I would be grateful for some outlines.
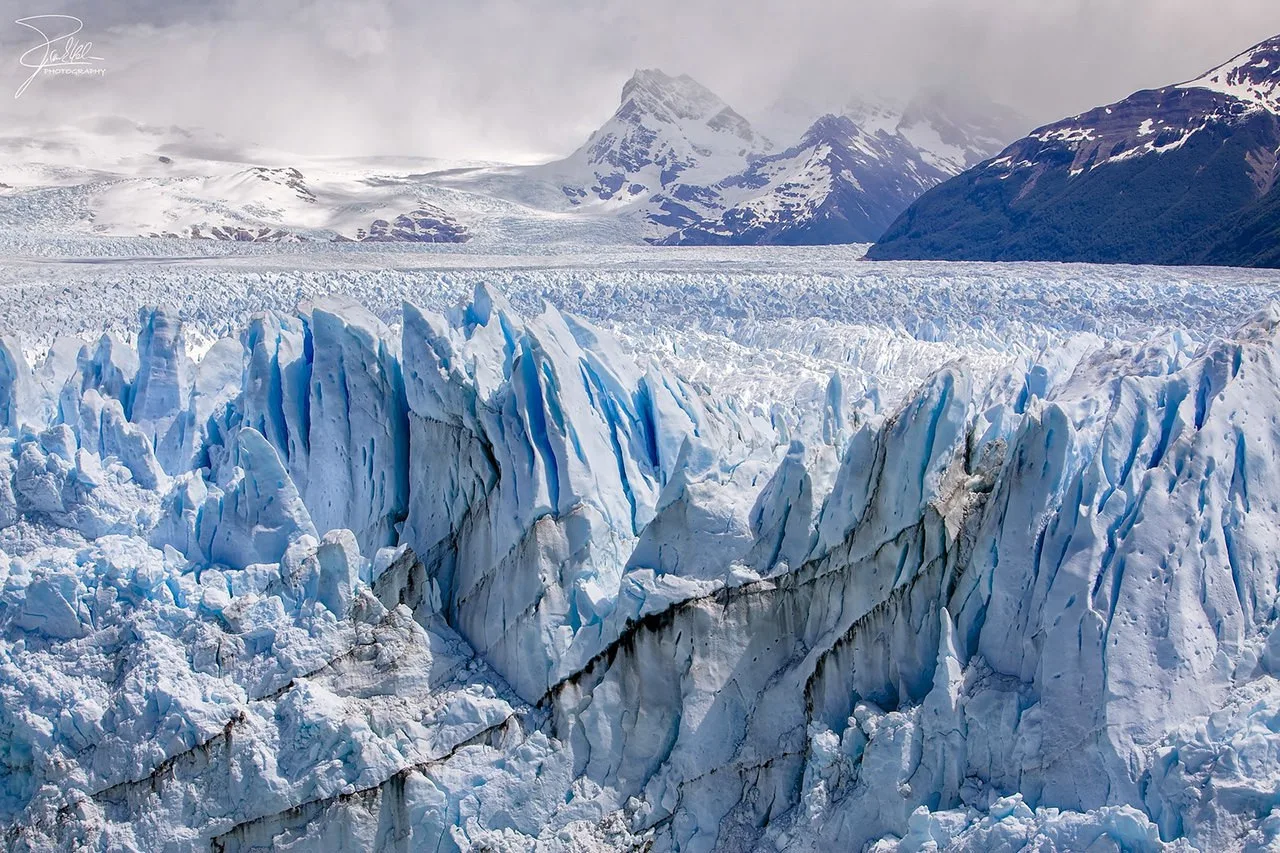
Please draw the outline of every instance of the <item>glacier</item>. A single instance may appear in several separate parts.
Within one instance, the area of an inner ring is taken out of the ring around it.
[[[1156,316],[1146,288],[1091,289],[1089,267],[1047,273],[1087,284],[1050,301],[957,264],[941,279],[810,281],[838,321],[795,314],[794,279],[749,270],[696,286],[697,271],[678,268],[643,296],[581,270],[475,271],[461,259],[437,290],[402,293],[360,274],[353,293],[263,289],[254,304],[207,291],[72,319],[47,338],[0,336],[0,808],[10,850],[991,850],[1280,850],[1280,635],[1276,631],[1280,554],[1280,306],[1264,307],[1275,282],[1252,276],[1180,316]],[[182,270],[140,274],[142,297],[191,284]],[[88,281],[116,274],[106,265],[74,272]],[[229,263],[225,286],[243,287],[244,271]]]

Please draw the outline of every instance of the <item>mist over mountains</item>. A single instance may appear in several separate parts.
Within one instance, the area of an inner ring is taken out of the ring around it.
[[[763,112],[759,120],[774,136],[691,76],[641,68],[621,88],[615,112],[568,156],[535,166],[404,156],[396,158],[321,158],[247,145],[204,130],[142,125],[117,116],[38,137],[10,131],[0,142],[10,156],[0,169],[0,210],[9,207],[13,227],[43,233],[67,229],[108,236],[158,236],[262,242],[377,239],[398,242],[463,242],[534,230],[550,241],[563,238],[566,223],[577,242],[659,242],[671,244],[870,243],[920,193],[996,152],[1028,122],[1007,108],[930,89],[904,102],[850,98],[835,112],[806,114],[795,103]]]
[[[922,90],[941,87],[960,97],[973,93],[1010,105],[1031,119],[1026,128],[1120,99],[1132,91],[1195,75],[1280,28],[1280,10],[1265,0],[1225,0],[1210,11],[1189,0],[1143,0],[1117,5],[1070,0],[1043,9],[1010,0],[917,0],[900,4],[834,4],[824,0],[803,0],[783,6],[752,0],[727,5],[660,1],[639,5],[606,0],[587,9],[558,0],[481,0],[465,4],[417,3],[401,0],[286,2],[125,0],[109,4],[72,0],[55,10],[78,16],[108,71],[101,80],[45,79],[18,101],[0,98],[0,121],[42,133],[94,114],[115,114],[147,125],[205,127],[227,137],[306,155],[405,155],[527,162],[564,155],[610,116],[621,87],[636,68],[659,67],[673,74],[688,73],[753,121],[779,100],[806,100],[818,108],[803,119],[838,111],[853,94],[907,101]],[[0,25],[0,80],[15,90],[24,76],[16,58],[33,34],[7,22]],[[783,135],[797,140],[804,126]]]
[[[940,81],[911,64],[920,44],[900,57],[898,77],[815,77],[760,59],[752,69],[773,68],[772,85],[740,100],[692,74],[651,67],[636,69],[611,97],[617,108],[553,155],[482,159],[477,145],[458,158],[425,137],[389,156],[361,156],[362,142],[346,140],[343,157],[323,156],[181,124],[150,124],[125,115],[40,130],[17,121],[0,139],[11,157],[0,169],[0,211],[12,227],[39,234],[67,230],[114,237],[151,236],[266,242],[323,240],[458,243],[474,240],[689,245],[794,245],[882,242],[872,258],[913,258],[1239,264],[1272,264],[1275,99],[1211,80],[1226,65],[1176,86],[1141,90],[1130,98],[1047,125],[1018,141],[1035,121],[987,96],[971,74]],[[374,16],[351,23],[346,60],[376,63],[397,46]],[[402,108],[407,127],[423,115],[444,115],[426,92]],[[950,213],[963,193],[955,179],[978,185],[977,212]],[[431,92],[462,91],[476,81],[444,76]],[[531,103],[557,87],[532,75],[520,85],[541,87]],[[1276,69],[1249,68],[1272,92]],[[240,19],[230,16],[202,22],[215,33]],[[342,116],[340,89],[321,108]],[[48,96],[54,87],[41,78],[35,96]],[[222,117],[214,110],[203,116],[215,127]],[[1232,156],[1215,153],[1229,137]],[[405,145],[390,133],[378,144]]]

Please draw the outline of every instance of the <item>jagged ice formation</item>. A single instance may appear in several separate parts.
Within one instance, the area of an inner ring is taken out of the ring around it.
[[[593,324],[550,307],[531,317],[482,285],[463,306],[437,314],[406,304],[394,329],[349,300],[317,300],[294,313],[264,312],[193,360],[175,314],[144,309],[136,350],[116,336],[82,346],[60,343],[33,369],[14,340],[0,339],[0,807],[9,850],[579,850],[1270,849],[1280,842],[1280,637],[1275,630],[1280,539],[1280,310],[1268,309],[1218,341],[1158,332],[1140,344],[1079,340],[990,372],[957,361],[936,371],[892,409],[861,405],[835,375],[813,420],[746,405],[629,353]]]

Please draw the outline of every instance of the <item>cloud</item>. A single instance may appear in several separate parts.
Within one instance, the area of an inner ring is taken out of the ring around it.
[[[1062,0],[1050,4],[1011,0],[900,0],[895,4],[822,0],[647,0],[527,0],[271,0],[120,0],[110,3],[80,0],[58,10],[80,16],[109,70],[102,80],[40,80],[20,102],[0,95],[0,121],[50,127],[89,114],[117,114],[152,123],[200,126],[284,149],[318,153],[406,153],[458,157],[497,158],[569,151],[613,110],[624,79],[638,66],[690,73],[750,116],[780,97],[799,95],[818,106],[835,107],[853,96],[905,97],[924,86],[942,86],[1003,101],[1040,123],[1122,97],[1135,89],[1187,79],[1280,30],[1280,6],[1272,0],[1222,0],[1211,8],[1200,0]],[[0,83],[16,88],[21,76],[16,56],[29,45],[29,33],[0,22]],[[43,0],[0,0],[1,21],[44,11],[30,6]]]

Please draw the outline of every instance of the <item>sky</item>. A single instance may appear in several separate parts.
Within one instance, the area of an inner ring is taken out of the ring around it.
[[[1005,103],[1027,116],[1027,129],[1146,88],[1188,79],[1280,31],[1280,3],[1272,0],[858,0],[530,0],[0,0],[0,127],[22,127],[32,134],[105,114],[150,124],[203,128],[233,139],[308,154],[389,154],[529,161],[569,152],[616,109],[621,86],[635,69],[651,67],[694,76],[751,119],[782,99],[800,100],[820,110],[837,108],[853,97],[903,99],[921,89],[940,87]],[[70,14],[84,21],[78,37],[101,74],[36,78],[18,99],[11,97],[30,74],[19,58],[41,39],[16,19],[49,14]]]

